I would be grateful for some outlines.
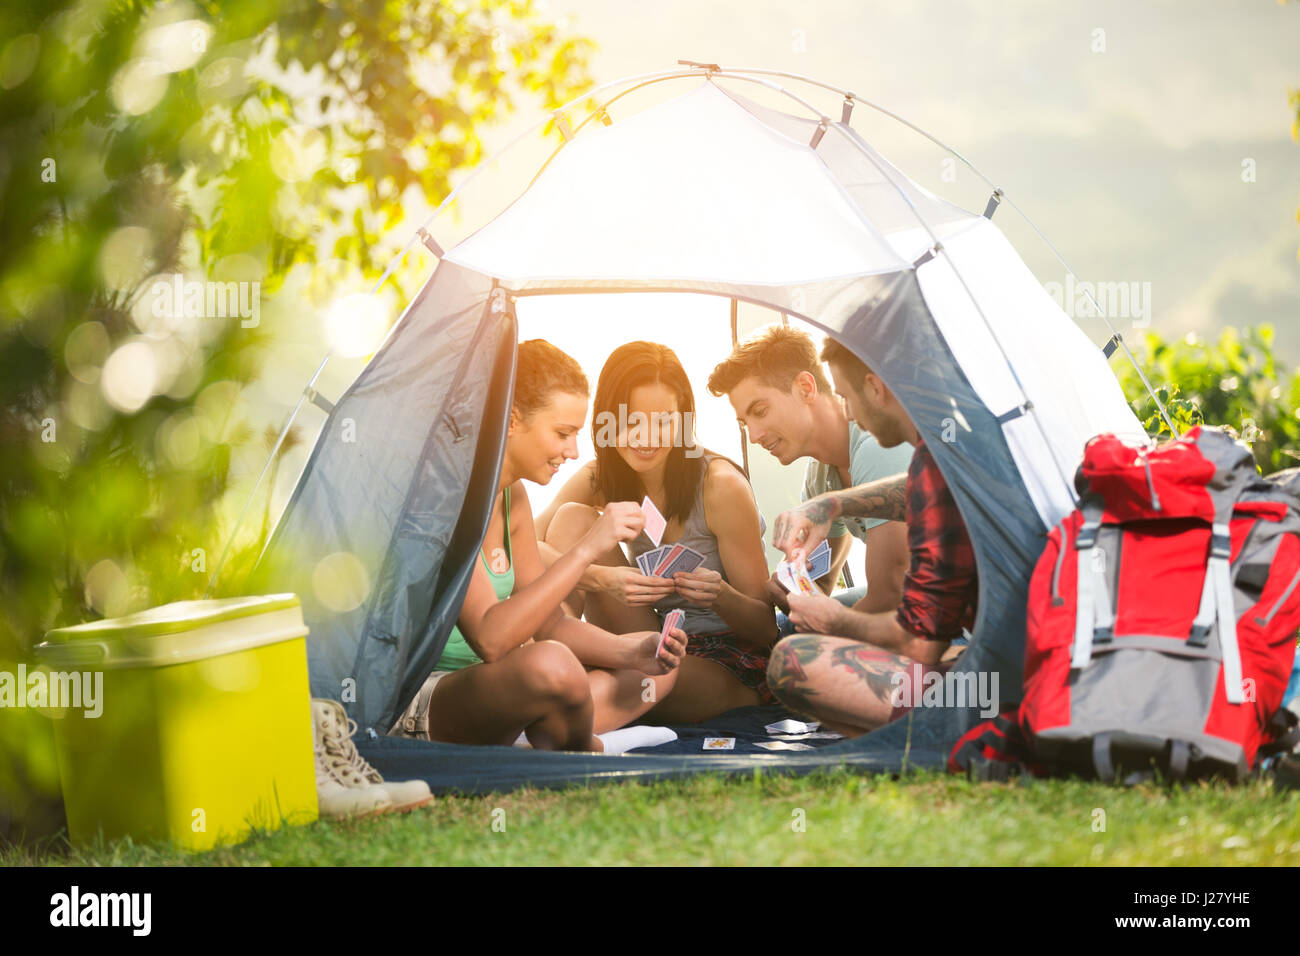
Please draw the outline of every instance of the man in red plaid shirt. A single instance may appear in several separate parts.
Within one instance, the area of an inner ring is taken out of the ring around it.
[[[870,614],[856,611],[825,595],[788,595],[789,616],[801,632],[779,642],[770,655],[767,682],[782,704],[850,737],[858,735],[902,716],[919,697],[928,672],[945,671],[951,664],[950,646],[974,621],[978,590],[974,554],[970,538],[948,486],[910,417],[881,379],[846,349],[828,337],[822,355],[851,417],[888,449],[906,441],[915,447],[907,474],[819,496],[778,517],[773,528],[773,546],[789,555],[810,550],[822,540],[833,518],[858,515],[906,521],[910,561],[897,611]]]

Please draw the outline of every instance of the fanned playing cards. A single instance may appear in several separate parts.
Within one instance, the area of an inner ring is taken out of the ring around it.
[[[814,582],[828,573],[830,569],[830,547],[824,540],[806,559],[806,568],[804,563],[785,561],[778,562],[776,573],[777,581],[790,593],[814,594],[819,593]]]
[[[689,572],[694,570],[705,561],[704,555],[687,546],[679,544],[664,545],[637,557],[637,564],[643,575],[657,577],[669,577],[678,572]]]

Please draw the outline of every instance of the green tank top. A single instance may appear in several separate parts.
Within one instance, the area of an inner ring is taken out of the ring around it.
[[[500,574],[493,572],[480,550],[480,559],[492,585],[498,601],[504,600],[512,594],[515,581],[513,558],[510,539],[510,489],[507,485],[503,495],[503,511],[505,550],[511,567],[505,572]],[[456,670],[476,664],[483,663],[481,659],[466,642],[458,627],[453,627],[443,652],[435,666],[435,670]]]

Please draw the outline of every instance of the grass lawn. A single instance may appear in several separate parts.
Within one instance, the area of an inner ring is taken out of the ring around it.
[[[434,865],[822,865],[1300,865],[1300,792],[1275,792],[1266,781],[1235,787],[1208,784],[1173,790],[1154,785],[1127,789],[1062,780],[990,785],[927,772],[899,780],[833,771],[805,777],[699,778],[656,784],[623,784],[559,792],[527,790],[487,796],[438,798],[423,810],[350,822],[324,822],[257,835],[246,843],[197,855],[126,841],[71,851],[62,841],[37,848],[0,851],[1,865]]]

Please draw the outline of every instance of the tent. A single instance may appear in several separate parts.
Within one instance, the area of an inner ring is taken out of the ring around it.
[[[1003,700],[1020,696],[1027,584],[1046,534],[1074,505],[1073,474],[1087,438],[1107,430],[1140,441],[1146,438],[1101,352],[1045,291],[991,219],[1000,191],[981,215],[946,202],[907,178],[853,129],[849,92],[838,120],[820,112],[761,72],[691,66],[636,80],[641,85],[672,80],[688,88],[665,102],[623,116],[622,93],[606,100],[573,130],[522,195],[470,237],[444,252],[427,229],[418,234],[439,256],[438,265],[358,378],[328,410],[327,420],[263,556],[274,589],[298,592],[310,628],[309,657],[313,695],[342,698],[358,725],[381,738],[431,670],[455,621],[485,531],[499,472],[510,403],[517,331],[516,305],[533,295],[692,291],[762,305],[803,320],[840,340],[882,376],[912,417],[952,489],[975,546],[980,586],[978,619],[958,670],[997,673]],[[974,708],[925,708],[877,732],[809,754],[765,756],[607,757],[373,739],[363,751],[379,766],[426,778],[438,789],[468,789],[764,766],[796,771],[840,763],[882,770],[941,763],[950,745],[978,718]],[[343,552],[366,570],[366,599],[351,610],[325,607],[311,577],[321,558]],[[754,83],[787,95],[797,112],[785,113],[749,99],[734,88]]]

